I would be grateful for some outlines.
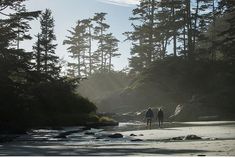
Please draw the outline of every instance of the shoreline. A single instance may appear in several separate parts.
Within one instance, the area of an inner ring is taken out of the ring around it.
[[[235,156],[235,123],[231,122],[220,122],[220,126],[212,122],[207,125],[204,122],[202,126],[193,126],[195,125],[188,126],[180,127],[175,127],[159,129],[145,130],[138,130],[118,132],[115,130],[109,131],[98,129],[91,129],[81,133],[73,133],[67,137],[62,139],[46,139],[46,136],[52,135],[51,137],[56,135],[58,131],[42,130],[41,133],[35,133],[35,139],[30,139],[26,136],[16,141],[0,144],[0,155],[3,156],[170,156],[168,155],[177,156],[198,156],[202,155],[211,156]],[[198,140],[171,140],[171,138],[181,136],[186,136],[190,134],[194,134],[203,138]],[[123,138],[108,138],[107,134],[119,133],[123,135]],[[95,139],[100,135],[105,137],[99,139]],[[67,130],[70,131],[75,129],[73,127]],[[202,125],[202,122],[198,123]],[[133,136],[129,135],[133,134]]]

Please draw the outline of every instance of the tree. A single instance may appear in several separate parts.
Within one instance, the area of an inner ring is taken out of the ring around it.
[[[59,61],[58,60],[59,58],[55,55],[55,51],[57,44],[52,43],[56,40],[56,37],[54,33],[54,20],[52,16],[52,12],[48,9],[46,9],[44,13],[43,12],[40,18],[41,30],[40,36],[41,38],[40,42],[42,55],[42,62],[44,62],[44,66],[43,64],[41,65],[45,68],[44,69],[45,74],[51,77],[58,77],[60,69],[61,68],[57,65]]]
[[[233,11],[235,6],[235,1],[229,0],[220,0],[219,3],[219,10],[221,14]]]
[[[19,49],[20,49],[20,41],[27,40],[31,40],[32,38],[29,33],[28,33],[31,28],[29,24],[29,22],[33,20],[38,17],[38,16],[40,12],[27,12],[25,7],[24,5],[20,5],[18,6],[17,7],[17,14],[15,15],[17,28],[16,29],[17,34],[16,43],[16,48]]]
[[[41,70],[42,66],[41,64],[42,60],[42,53],[41,42],[41,38],[39,32],[37,36],[36,35],[37,41],[36,40],[35,45],[33,47],[34,53],[34,57],[33,57],[35,60],[36,64],[36,68],[37,72],[41,73],[42,69]]]
[[[120,56],[120,54],[114,52],[118,52],[118,40],[114,37],[112,33],[107,34],[106,32],[110,25],[104,23],[106,13],[96,13],[94,17],[86,19],[79,20],[75,28],[72,28],[72,31],[69,31],[70,35],[66,37],[68,38],[62,43],[69,46],[67,50],[72,54],[71,57],[76,61],[68,64],[70,68],[69,73],[70,75],[74,73],[72,69],[76,68],[78,72],[74,74],[79,78],[85,78],[89,76],[93,73],[99,71],[111,71],[112,65],[112,58]],[[92,47],[92,42],[98,43],[97,49]]]
[[[100,12],[102,13],[95,13],[95,17],[94,15],[93,20],[96,24],[94,28],[94,39],[97,40],[98,44],[98,49],[96,50],[96,54],[100,59],[100,70],[103,71],[104,69],[105,54],[103,53],[105,52],[104,43],[105,33],[110,26],[104,22],[106,20],[105,15],[106,17],[107,13]]]
[[[94,59],[92,52],[92,39],[93,37],[92,32],[93,28],[92,19],[85,19],[81,21],[83,22],[83,23],[86,28],[87,32],[86,34],[85,32],[85,38],[87,39],[88,43],[87,45],[88,49],[89,67],[89,75],[91,75],[93,70],[93,65],[94,61],[93,57]]]
[[[121,55],[122,54],[116,53],[114,53],[118,51],[118,44],[119,40],[114,37],[112,33],[108,34],[107,34],[104,39],[104,45],[105,59],[104,66],[106,70],[107,68],[108,72],[111,72],[112,64],[112,59],[113,57],[117,57]]]
[[[20,81],[21,82],[27,80],[26,77],[28,77],[28,72],[31,71],[32,65],[31,58],[32,60],[32,53],[30,52],[26,52],[23,50],[18,48],[14,50],[15,38],[16,40],[19,36],[19,32],[23,35],[25,35],[28,31],[30,28],[28,24],[29,21],[34,19],[38,17],[40,12],[38,11],[31,12],[27,12],[26,10],[22,4],[23,0],[11,0],[7,1],[0,1],[0,12],[4,17],[4,18],[0,20],[0,55],[1,65],[0,69],[4,72],[1,72],[3,78],[4,78],[9,81],[11,81],[10,76],[14,76],[14,78],[18,78],[21,80],[16,80],[12,81],[12,85],[15,81]],[[30,35],[27,35],[27,37],[22,35],[21,40],[27,39],[31,39]],[[23,8],[25,9],[23,9],[19,11],[19,8]],[[21,23],[19,23],[19,19],[21,19]]]
[[[7,124],[10,124],[9,120],[14,119],[19,120],[22,112],[26,109],[30,102],[25,102],[26,96],[26,92],[28,87],[31,83],[32,59],[32,53],[26,51],[22,49],[15,49],[15,43],[18,36],[19,38],[19,32],[23,35],[27,32],[29,28],[23,26],[27,26],[29,20],[35,19],[39,14],[40,12],[37,11],[33,12],[27,12],[26,10],[18,12],[17,8],[21,8],[23,0],[9,0],[7,1],[0,1],[0,14],[4,17],[0,21],[0,95],[1,113],[0,117],[1,127],[8,126]],[[21,39],[22,40],[26,39],[26,37],[22,35]],[[24,24],[19,22],[19,18],[24,22]]]
[[[142,0],[135,10],[134,8],[133,12],[134,17],[129,19],[138,23],[136,24],[132,23],[134,30],[133,32],[128,32],[124,34],[127,35],[127,39],[132,41],[133,47],[131,51],[132,58],[130,60],[130,66],[134,69],[138,67],[135,71],[140,71],[139,67],[142,67],[141,70],[146,67],[147,67],[154,61],[165,58],[167,53],[167,46],[171,43],[171,39],[173,39],[173,54],[176,58],[177,54],[177,47],[178,49],[177,39],[180,34],[180,30],[185,27],[185,20],[184,16],[185,12],[185,2],[181,0],[174,1],[170,0],[162,1],[146,0]],[[142,63],[134,66],[138,61]]]
[[[158,41],[155,30],[156,18],[155,14],[158,9],[157,6],[160,3],[154,0],[141,0],[139,5],[133,11],[133,17],[130,18],[131,21],[133,21],[132,25],[135,31],[123,33],[127,36],[127,40],[131,40],[132,42],[133,47],[131,51],[131,55],[134,56],[128,60],[130,60],[130,65],[134,71],[138,72],[140,69],[136,69],[136,68],[140,68],[140,65],[143,65],[141,69],[145,67],[151,64],[151,63],[157,56],[156,52],[158,45]],[[135,66],[138,62],[135,61],[139,61],[142,63]]]
[[[235,63],[235,52],[234,54],[235,48],[234,44],[235,40],[235,7],[232,12],[232,10],[231,10],[225,14],[223,16],[221,19],[224,25],[225,23],[227,27],[223,30],[220,30],[220,32],[216,34],[218,35],[214,37],[216,38],[215,39],[219,40],[219,42],[214,42],[212,46],[218,49],[220,49],[220,52],[222,52],[224,60],[230,63]]]
[[[78,78],[81,78],[82,76],[82,60],[85,56],[85,54],[84,54],[86,50],[89,46],[87,45],[86,36],[86,27],[83,22],[84,21],[78,20],[77,24],[75,28],[72,28],[72,31],[69,31],[71,35],[72,36],[67,36],[67,40],[64,40],[63,44],[68,45],[70,46],[67,49],[71,55],[70,57],[74,59],[75,59],[76,63],[70,63],[69,66],[72,66],[74,69],[76,64],[77,70],[77,74],[76,72]],[[83,65],[84,67],[84,64]]]

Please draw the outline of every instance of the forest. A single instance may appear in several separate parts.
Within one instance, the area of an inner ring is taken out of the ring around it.
[[[66,47],[72,61],[66,61],[67,67],[63,66],[63,61],[56,54],[57,41],[54,29],[55,25],[52,11],[48,9],[41,11],[28,11],[23,0],[0,0],[0,12],[1,16],[0,23],[0,130],[4,132],[6,130],[20,131],[31,128],[49,126],[55,127],[66,126],[84,125],[88,122],[98,122],[104,120],[95,112],[100,111],[109,112],[115,110],[122,112],[146,109],[149,105],[157,107],[163,106],[170,114],[178,104],[188,105],[187,112],[181,120],[196,120],[199,116],[212,115],[219,115],[220,119],[234,119],[235,105],[234,93],[235,82],[235,1],[229,0],[142,0],[132,12],[133,16],[128,18],[133,31],[124,32],[125,38],[133,44],[130,52],[129,67],[120,71],[115,71],[112,60],[121,55],[118,51],[119,41],[109,30],[111,26],[105,22],[108,13],[94,13],[94,16],[87,19],[78,19],[75,27],[68,31],[70,35],[65,38],[63,43]],[[22,41],[31,40],[37,39],[32,47],[32,52],[25,51],[20,45]],[[40,31],[35,35],[29,34],[31,21],[39,21]],[[99,93],[104,95],[96,98]]]
[[[163,107],[166,111],[168,116],[172,115],[177,105],[184,105],[184,112],[177,119],[186,121],[191,120],[198,120],[198,118],[206,116],[216,116],[216,119],[234,119],[234,105],[235,101],[233,96],[234,82],[234,32],[235,2],[228,0],[193,0],[189,1],[183,0],[166,1],[144,0],[132,11],[132,16],[129,18],[133,31],[123,33],[128,41],[132,42],[132,47],[130,51],[129,67],[121,72],[127,72],[125,76],[120,72],[115,72],[107,77],[107,73],[103,74],[103,79],[99,76],[92,76],[89,80],[82,82],[78,90],[83,95],[94,101],[97,105],[99,111],[126,113],[133,115],[137,112],[142,111],[150,106],[156,108]],[[119,74],[119,77],[115,77],[115,74]],[[109,85],[105,89],[103,85]],[[91,88],[95,87],[95,93]]]

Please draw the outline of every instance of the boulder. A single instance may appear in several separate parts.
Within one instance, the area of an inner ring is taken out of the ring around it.
[[[95,135],[95,133],[93,132],[86,132],[83,134],[90,135]]]
[[[132,134],[130,134],[130,136],[134,136],[134,137],[138,135]]]
[[[198,140],[203,139],[201,137],[194,135],[188,135],[186,136],[185,136],[184,140]]]
[[[58,135],[53,138],[62,139],[66,139],[68,137],[63,133],[62,133]]]
[[[123,138],[123,135],[119,133],[115,133],[115,134],[110,135],[107,137],[112,138]]]
[[[63,139],[67,138],[67,136],[72,134],[75,133],[82,132],[82,130],[73,130],[69,131],[63,132],[54,137],[54,138],[58,138]]]
[[[180,136],[178,137],[174,137],[169,140],[177,140],[175,141],[180,140],[184,140],[185,137],[184,136]]]
[[[201,137],[194,135],[189,135],[185,136],[180,136],[171,138],[170,140],[198,140],[203,139]]]

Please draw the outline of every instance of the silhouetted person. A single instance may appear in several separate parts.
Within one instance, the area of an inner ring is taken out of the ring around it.
[[[147,128],[149,126],[151,130],[151,126],[152,120],[154,116],[153,112],[151,108],[149,108],[146,113],[145,117],[147,120]]]
[[[157,114],[158,124],[159,122],[159,128],[161,128],[163,124],[164,115],[162,109],[160,108]]]

